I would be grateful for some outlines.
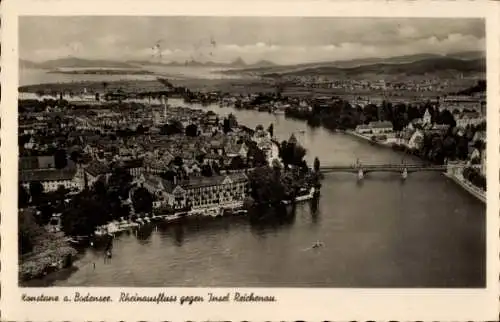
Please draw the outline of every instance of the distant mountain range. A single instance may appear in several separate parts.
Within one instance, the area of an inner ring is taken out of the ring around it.
[[[212,61],[202,62],[195,60],[191,60],[183,62],[170,62],[166,63],[162,62],[152,61],[136,60],[128,61],[126,62],[133,65],[146,66],[150,65],[159,66],[177,66],[200,67],[210,67],[233,68],[263,68],[267,67],[280,66],[270,61],[262,60],[252,64],[247,64],[242,58],[238,58],[233,61],[228,63],[214,62]]]
[[[44,69],[53,70],[63,68],[137,68],[132,65],[125,62],[116,61],[108,60],[92,60],[73,57],[67,57],[69,58],[56,59],[38,63],[27,60],[20,59],[19,64],[20,68]]]
[[[368,58],[348,60],[287,65],[279,65],[267,60],[262,60],[252,64],[247,64],[241,57],[229,63],[211,62],[202,62],[194,60],[183,62],[171,62],[167,63],[141,60],[122,61],[106,60],[94,60],[72,57],[53,60],[38,63],[26,60],[19,60],[19,68],[41,69],[52,70],[78,68],[126,69],[143,70],[150,66],[166,66],[212,67],[229,68],[224,73],[249,73],[268,76],[293,75],[355,75],[367,73],[384,74],[395,74],[399,73],[410,74],[420,74],[443,71],[472,72],[485,72],[486,68],[485,52],[470,52],[462,52],[444,55],[432,54],[421,54],[400,56],[384,58]]]
[[[328,71],[329,67],[332,72],[335,68],[342,69],[352,69],[363,66],[374,65],[406,64],[426,60],[431,60],[436,59],[436,62],[444,62],[448,60],[461,60],[465,61],[474,60],[485,60],[485,53],[477,51],[472,51],[468,52],[462,52],[443,55],[425,53],[421,54],[398,56],[383,58],[367,58],[348,60],[324,62],[319,62],[290,65],[285,65],[271,66],[263,68],[247,68],[237,71],[228,71],[227,73],[247,72],[252,73],[263,74],[278,73],[282,74],[303,73],[307,73],[307,70]]]
[[[289,75],[298,76],[354,76],[370,74],[383,75],[394,75],[398,74],[411,75],[415,75],[434,74],[446,72],[471,73],[482,73],[486,72],[486,63],[485,59],[480,59],[466,60],[447,57],[439,57],[435,58],[429,58],[411,62],[403,63],[379,63],[362,65],[355,67],[343,67],[325,66],[305,68],[288,71],[264,73],[261,75],[269,77],[277,77]]]

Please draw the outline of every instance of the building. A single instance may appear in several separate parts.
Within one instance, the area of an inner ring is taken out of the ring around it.
[[[107,182],[107,180],[111,174],[111,169],[106,165],[100,162],[94,161],[89,164],[84,170],[84,174],[86,177],[88,186],[91,187],[100,177],[104,177],[106,182]]]
[[[423,117],[422,118],[422,124],[424,125],[431,124],[432,122],[432,115],[430,113],[428,107],[425,112]]]
[[[241,144],[230,144],[228,148],[227,147],[226,155],[229,157],[235,157],[239,156],[244,159],[246,159],[248,151],[247,145],[243,143]]]
[[[204,177],[197,177],[181,182],[171,182],[160,177],[144,173],[137,182],[154,195],[161,205],[167,205],[171,207],[175,210],[185,210],[190,209],[194,210],[215,207],[227,207],[242,203],[248,192],[248,179],[245,174],[240,173],[230,174],[222,176]]]
[[[42,184],[44,192],[56,191],[61,186],[69,190],[82,190],[84,184],[81,179],[77,175],[76,167],[72,169],[62,169],[60,170],[56,169],[30,170],[20,171],[19,176],[19,182],[27,189],[29,189],[30,184],[34,182],[39,182]]]
[[[422,148],[424,139],[424,135],[422,131],[417,129],[411,136],[408,142],[408,148],[412,149],[416,149],[418,150]]]
[[[140,176],[143,172],[144,171],[143,164],[143,160],[141,159],[134,159],[130,160],[122,161],[122,165],[129,173],[132,177],[136,178]]]
[[[371,134],[372,132],[372,131],[371,127],[365,124],[361,124],[356,127],[355,131],[360,134]]]
[[[483,174],[486,178],[486,154],[487,154],[485,149],[481,154],[481,169],[480,169],[482,176]]]
[[[469,112],[467,113],[465,112],[461,114],[461,116],[456,119],[456,125],[459,127],[465,128],[470,125],[473,126],[478,125],[484,121],[485,121],[485,118],[480,115],[480,113],[476,112]]]
[[[379,134],[384,134],[393,133],[393,126],[391,122],[387,121],[376,121],[374,122],[370,122],[368,126],[371,128],[371,133],[376,135]]]
[[[47,169],[51,169],[55,168],[55,163],[54,156],[30,156],[28,157],[20,157],[19,160],[19,169],[22,170],[28,170]]]

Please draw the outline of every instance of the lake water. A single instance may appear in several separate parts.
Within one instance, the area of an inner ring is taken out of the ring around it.
[[[144,66],[142,69],[156,73],[149,75],[145,74],[141,75],[128,74],[118,75],[102,75],[50,73],[47,70],[24,68],[19,69],[19,86],[24,86],[45,83],[66,83],[87,81],[104,82],[120,81],[127,80],[156,80],[157,77],[167,77],[171,79],[190,79],[194,78],[201,79],[235,79],[240,77],[237,75],[228,75],[220,73],[222,68],[204,67],[161,66]]]
[[[165,286],[274,287],[485,287],[486,231],[486,206],[439,173],[412,173],[404,183],[397,174],[371,173],[359,185],[355,174],[326,174],[318,204],[308,202],[298,205],[292,221],[284,223],[254,224],[245,218],[228,218],[144,227],[136,234],[125,234],[115,239],[112,260],[105,264],[102,251],[91,249],[85,251],[75,272],[64,271],[50,277],[52,284],[59,286],[117,286],[156,287]],[[261,124],[266,127],[273,122],[278,140],[287,139],[294,131],[300,143],[307,148],[309,163],[317,156],[323,165],[353,163],[358,159],[363,162],[401,162],[403,155],[388,149],[377,147],[344,134],[333,133],[321,128],[311,129],[303,122],[266,113],[210,106],[209,109],[221,114],[235,113],[240,123],[253,127]],[[310,249],[311,245],[318,240],[326,245],[319,249]],[[32,282],[36,284],[48,284],[46,280]],[[171,100],[170,104],[179,105],[181,101]],[[94,261],[97,269],[91,268]]]

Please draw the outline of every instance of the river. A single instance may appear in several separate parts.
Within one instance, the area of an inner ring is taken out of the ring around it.
[[[407,181],[401,181],[398,174],[369,173],[359,185],[354,174],[326,174],[318,204],[305,203],[298,205],[293,221],[282,224],[251,224],[244,218],[229,218],[145,227],[137,234],[124,234],[115,239],[112,259],[105,264],[102,251],[87,249],[76,264],[78,270],[71,272],[63,271],[51,276],[50,284],[58,286],[101,286],[158,287],[162,286],[255,287],[485,287],[486,263],[486,209],[484,205],[440,173],[410,173]],[[323,165],[353,163],[358,159],[362,162],[401,162],[403,154],[375,146],[345,134],[333,133],[321,128],[309,128],[304,122],[288,119],[281,115],[214,106],[206,107],[222,115],[233,113],[240,123],[253,128],[259,124],[266,127],[273,122],[276,136],[279,140],[288,139],[292,132],[306,149],[309,163],[317,156]],[[317,240],[324,242],[324,247],[315,250],[309,247]],[[47,279],[34,284],[47,283]],[[170,101],[174,106],[180,101]]]

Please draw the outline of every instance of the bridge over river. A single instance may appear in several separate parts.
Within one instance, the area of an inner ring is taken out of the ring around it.
[[[364,163],[357,161],[358,162],[348,165],[329,165],[320,167],[320,173],[333,173],[338,172],[357,173],[360,180],[366,174],[372,172],[393,172],[400,173],[405,179],[408,173],[417,172],[445,172],[454,168],[464,167],[461,165],[437,165],[422,163],[404,163],[406,162],[398,163]]]

